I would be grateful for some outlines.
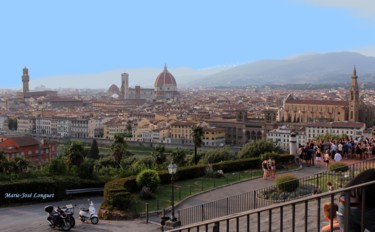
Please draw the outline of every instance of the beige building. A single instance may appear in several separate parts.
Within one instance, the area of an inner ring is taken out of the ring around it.
[[[284,99],[282,108],[279,111],[279,121],[281,122],[302,123],[323,121],[338,121],[340,122],[345,121],[354,122],[361,121],[365,122],[367,119],[366,115],[359,112],[366,112],[364,109],[366,108],[360,100],[359,95],[359,89],[357,81],[358,77],[354,66],[348,100],[321,100],[303,99],[299,99],[290,94]]]
[[[127,120],[115,118],[103,124],[103,138],[108,139],[113,139],[115,135],[115,134],[124,133],[127,131]]]
[[[193,145],[192,128],[194,126],[198,124],[196,122],[188,121],[176,121],[170,125],[171,137],[171,143],[185,145],[183,144],[189,145]]]
[[[17,118],[17,131],[23,133],[27,134],[31,134],[34,132],[35,128],[35,119],[34,117],[26,116],[21,116]]]
[[[204,127],[203,130],[204,134],[203,139],[203,145],[206,146],[212,146],[216,147],[219,146],[223,146],[225,143],[225,130],[222,128],[214,128]]]

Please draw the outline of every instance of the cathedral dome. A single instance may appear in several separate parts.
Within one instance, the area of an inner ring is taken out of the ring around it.
[[[167,66],[165,65],[163,72],[160,73],[157,77],[154,84],[154,88],[157,89],[164,89],[162,88],[168,86],[171,87],[176,87],[176,81],[173,75],[167,70]]]
[[[107,92],[111,94],[119,94],[120,91],[119,90],[118,86],[114,84],[110,86]]]

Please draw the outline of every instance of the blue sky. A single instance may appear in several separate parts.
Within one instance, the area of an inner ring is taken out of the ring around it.
[[[92,74],[118,69],[150,67],[163,67],[165,63],[171,68],[188,67],[199,69],[221,66],[236,65],[264,59],[277,59],[312,52],[356,51],[368,55],[375,55],[375,0],[281,0],[257,1],[191,0],[187,1],[165,0],[152,1],[140,0],[135,1],[121,0],[66,0],[62,1],[40,0],[13,0],[0,2],[0,23],[1,27],[0,54],[1,58],[0,79],[0,88],[20,88],[21,84],[22,67],[28,66],[31,80],[43,77],[77,74]]]

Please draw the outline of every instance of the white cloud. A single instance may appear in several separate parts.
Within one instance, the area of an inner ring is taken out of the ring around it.
[[[357,16],[363,17],[369,19],[373,22],[375,23],[375,1],[373,0],[303,0],[307,2],[325,7],[334,7],[345,8],[352,12]]]

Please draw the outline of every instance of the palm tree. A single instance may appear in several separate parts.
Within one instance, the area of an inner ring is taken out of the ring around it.
[[[124,135],[122,134],[115,134],[113,143],[111,145],[111,150],[115,160],[118,164],[120,168],[120,163],[122,159],[124,154],[126,153],[127,145],[126,141],[124,139]]]
[[[198,163],[197,154],[197,148],[202,146],[203,140],[204,132],[202,127],[198,125],[196,125],[192,127],[192,134],[191,134],[193,138],[194,146],[194,161],[196,165]]]
[[[156,151],[152,153],[153,157],[155,158],[155,162],[158,166],[162,164],[166,161],[166,157],[164,153],[165,151],[165,146],[161,145],[158,145],[154,150]]]

